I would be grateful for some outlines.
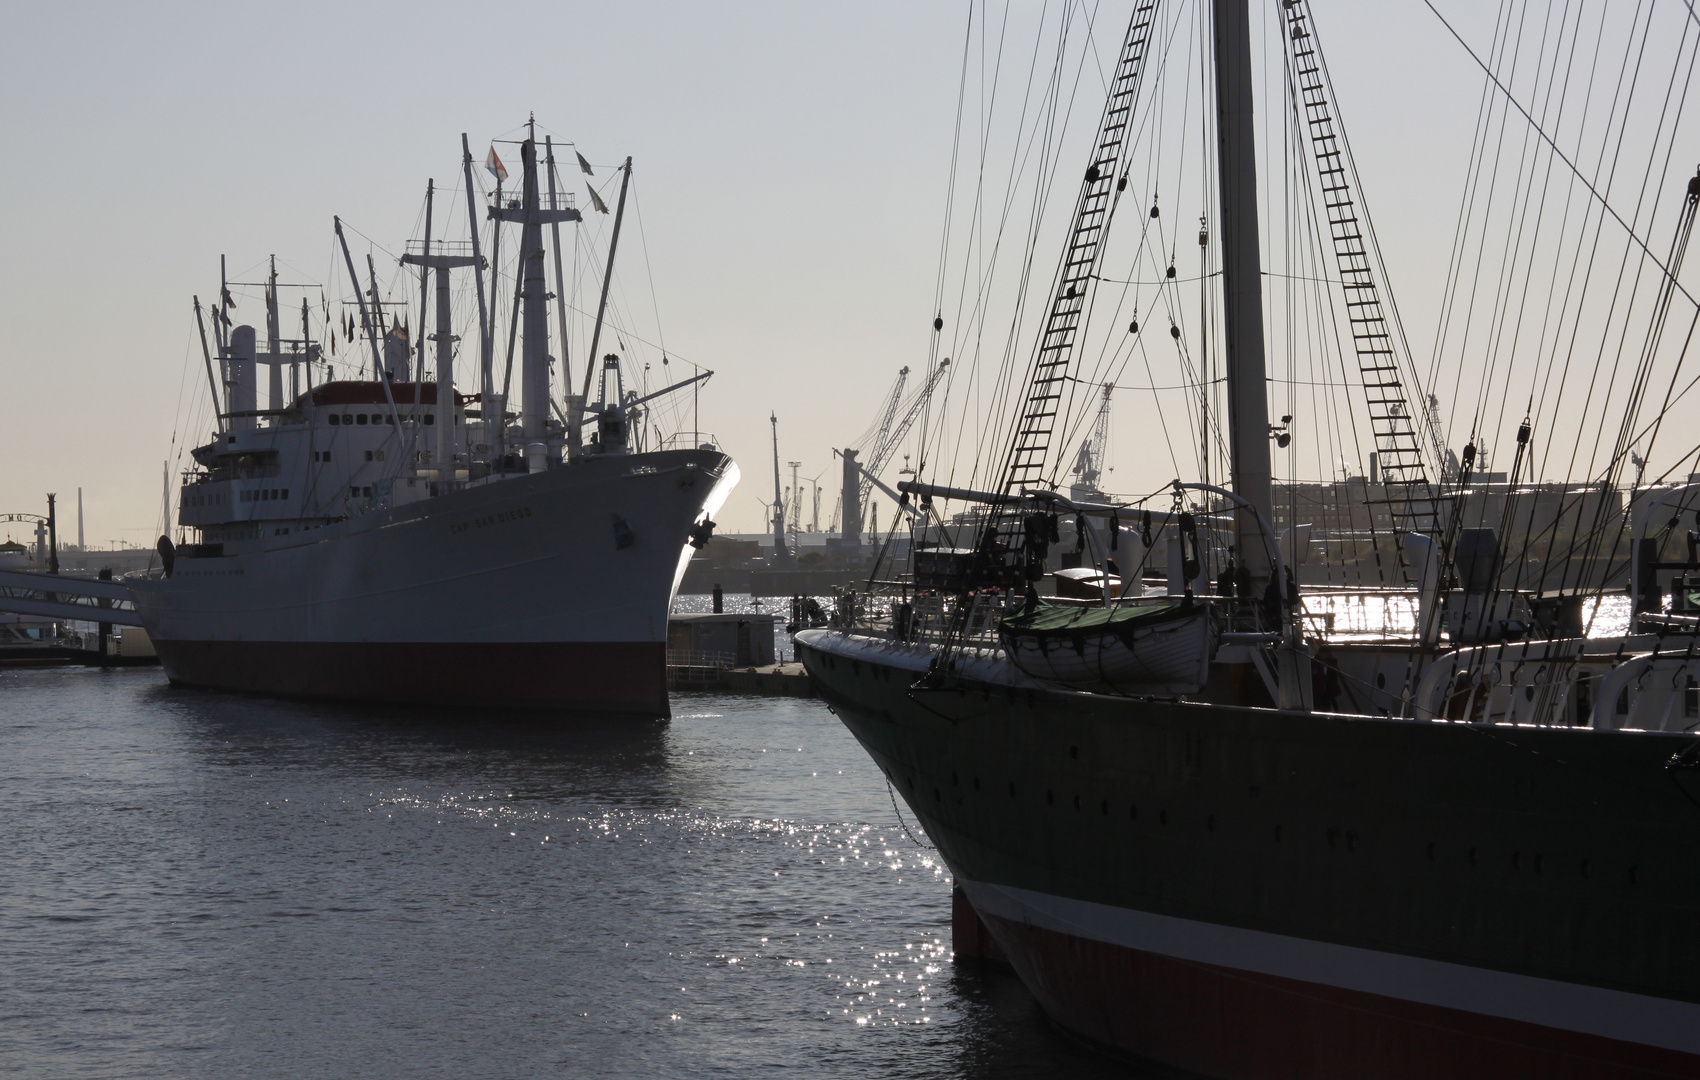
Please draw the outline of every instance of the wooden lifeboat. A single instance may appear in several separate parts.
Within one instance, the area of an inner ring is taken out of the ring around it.
[[[1186,596],[1109,607],[1038,601],[999,622],[999,637],[1012,664],[1035,679],[1076,689],[1153,696],[1183,696],[1197,693],[1204,687],[1219,640],[1221,621],[1210,605]]]

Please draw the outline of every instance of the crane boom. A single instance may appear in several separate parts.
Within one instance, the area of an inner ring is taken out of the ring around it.
[[[872,485],[872,477],[877,476],[890,461],[907,433],[918,417],[949,366],[949,358],[944,358],[929,374],[924,384],[907,403],[900,420],[893,424],[889,412],[879,439],[875,441],[863,470],[860,491],[861,501],[864,505]]]
[[[923,385],[905,402],[903,395],[910,368],[902,368],[874,426],[852,447],[839,452],[844,461],[842,494],[834,523],[841,517],[843,538],[849,543],[860,543],[863,508],[872,489],[878,484],[877,475],[891,460],[905,436],[918,418],[948,368],[950,361],[945,357],[928,375]],[[857,459],[864,453],[867,459],[865,463]]]
[[[1101,493],[1100,483],[1104,470],[1110,431],[1112,384],[1105,383],[1102,388],[1101,402],[1091,429],[1083,440],[1076,455],[1072,471],[1076,478],[1072,491],[1081,495]],[[1071,493],[1071,499],[1080,497]]]

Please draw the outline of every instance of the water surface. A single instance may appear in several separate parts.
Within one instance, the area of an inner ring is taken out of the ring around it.
[[[948,875],[911,819],[906,836],[882,777],[840,724],[817,701],[681,695],[671,723],[551,723],[311,704],[171,688],[158,670],[58,670],[0,672],[0,1074],[37,1077],[200,1076],[629,1076],[1094,1077],[1128,1073],[1053,1034],[1014,977],[951,963]]]

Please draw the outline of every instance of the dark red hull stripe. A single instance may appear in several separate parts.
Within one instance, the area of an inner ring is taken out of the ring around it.
[[[657,642],[453,643],[198,642],[154,640],[161,661],[172,681],[188,685],[287,696],[385,703],[413,703],[451,707],[575,711],[659,717],[668,716],[665,644]]]
[[[1418,1080],[1619,1080],[1700,1076],[1700,1055],[1530,1022],[1167,955],[1039,925],[1031,918],[1012,918],[999,888],[965,883],[985,923],[1021,977],[1056,1023],[1084,1037],[1119,1050],[1208,1076],[1241,1080]]]

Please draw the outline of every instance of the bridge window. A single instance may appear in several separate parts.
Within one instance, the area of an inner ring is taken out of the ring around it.
[[[356,419],[356,423],[359,425],[366,425],[368,422],[368,418],[367,414],[357,414]]]
[[[289,489],[282,489],[279,498],[286,500],[289,498]]]
[[[333,413],[329,415],[329,421],[330,425],[335,426],[339,425],[341,423],[341,419],[339,415]]]
[[[424,425],[434,425],[434,414],[427,412],[424,416]]]

